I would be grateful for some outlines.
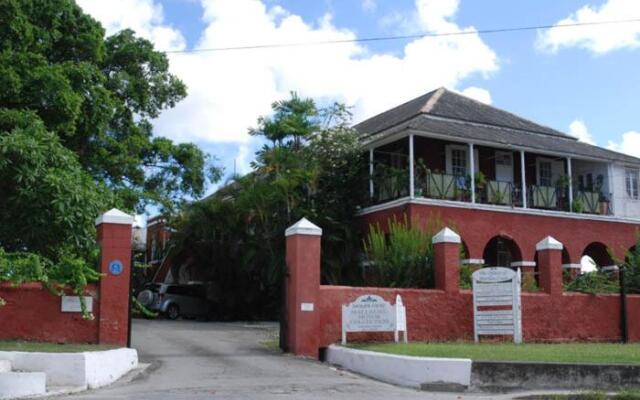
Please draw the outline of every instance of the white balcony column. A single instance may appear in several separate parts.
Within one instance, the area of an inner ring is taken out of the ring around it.
[[[374,172],[374,148],[370,148],[369,151],[369,184],[370,198],[373,199],[374,195],[374,182],[373,178]]]
[[[609,193],[608,192],[607,197],[609,200],[609,210],[610,214],[612,209],[615,214],[616,210],[615,208],[610,208],[614,206],[614,198],[613,167],[613,163],[609,163],[607,166],[608,189]]]
[[[471,202],[474,203],[476,202],[475,185],[475,162],[474,145],[473,143],[469,143],[469,153],[470,171],[471,179],[470,177],[470,182],[471,188],[470,186],[471,194]]]
[[[521,182],[522,202],[523,208],[527,208],[527,199],[526,176],[525,154],[524,150],[520,150],[521,172]]]
[[[410,184],[409,190],[409,194],[411,199],[413,199],[415,194],[414,187],[414,135],[410,133],[409,138],[409,186]]]
[[[569,198],[569,212],[573,211],[573,185],[572,164],[572,159],[571,157],[567,157],[567,171],[569,178],[568,196]]]

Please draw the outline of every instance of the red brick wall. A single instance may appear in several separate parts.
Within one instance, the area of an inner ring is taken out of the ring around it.
[[[93,313],[96,317],[93,321],[83,320],[81,313],[61,313],[61,298],[53,295],[39,284],[25,284],[18,287],[12,287],[8,284],[0,284],[0,297],[6,301],[6,305],[0,308],[0,340],[15,340],[42,341],[60,343],[98,343],[98,322],[100,313],[96,285],[87,286],[87,294],[94,296]]]
[[[322,348],[341,339],[341,305],[354,301],[358,296],[366,294],[377,294],[393,304],[398,293],[401,297],[406,308],[409,340],[420,341],[473,340],[473,302],[471,290],[464,290],[456,294],[448,294],[440,290],[376,288],[360,288],[340,286],[320,286],[319,305]],[[616,341],[621,339],[620,322],[620,304],[618,295],[594,295],[571,293],[555,296],[539,293],[522,293],[523,338],[525,342],[540,341]],[[630,341],[640,341],[640,295],[628,296],[628,330]],[[392,334],[354,334],[348,336],[349,341],[380,339],[391,340]]]
[[[0,283],[0,297],[6,301],[6,305],[0,307],[0,341],[10,339],[59,343],[97,343],[123,346],[127,345],[128,333],[128,317],[130,286],[131,242],[132,231],[131,224],[119,222],[104,222],[97,225],[97,240],[101,248],[99,271],[103,274],[98,284],[87,285],[86,294],[93,297],[93,314],[95,318],[90,321],[84,320],[81,312],[61,313],[61,298],[52,294],[39,283],[31,283],[12,288],[8,283]],[[123,264],[123,271],[119,274],[114,274],[109,271],[108,264],[117,259]]]
[[[625,223],[522,214],[511,212],[501,212],[418,204],[413,203],[366,215],[363,218],[365,226],[372,223],[379,223],[382,228],[386,229],[388,219],[394,215],[401,220],[405,214],[412,220],[424,227],[428,226],[428,221],[438,216],[442,226],[447,225],[459,233],[469,252],[469,258],[483,258],[484,248],[491,238],[498,235],[512,238],[519,247],[523,260],[534,261],[536,243],[550,235],[562,243],[568,253],[572,263],[579,263],[585,249],[590,243],[601,242],[614,252],[617,257],[624,258],[624,252],[635,244],[638,225]]]

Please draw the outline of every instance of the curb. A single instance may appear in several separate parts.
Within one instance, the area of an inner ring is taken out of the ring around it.
[[[425,390],[444,391],[450,391],[457,392],[466,390],[471,384],[471,375],[472,361],[468,359],[419,357],[396,355],[384,353],[353,349],[332,345],[327,349],[326,356],[327,362],[345,369],[383,382]]]

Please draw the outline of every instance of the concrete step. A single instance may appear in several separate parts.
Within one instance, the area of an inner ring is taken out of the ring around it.
[[[10,372],[11,370],[11,361],[7,360],[0,359],[0,373],[5,372]]]
[[[46,394],[46,374],[42,372],[0,372],[0,399],[9,399],[30,396]]]

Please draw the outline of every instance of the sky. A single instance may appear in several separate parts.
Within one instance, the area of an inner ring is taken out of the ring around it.
[[[640,0],[192,0],[77,0],[81,7],[104,25],[108,35],[128,27],[154,43],[157,50],[169,51],[170,69],[189,87],[186,99],[154,121],[155,133],[180,142],[194,142],[219,159],[227,174],[248,172],[253,153],[262,143],[247,133],[259,116],[269,114],[272,101],[285,98],[293,90],[324,105],[337,101],[353,106],[354,123],[442,86],[578,137],[580,140],[640,157],[640,22],[478,35],[477,30],[619,20],[640,19]],[[430,33],[451,33],[463,31],[472,34],[374,42],[303,46],[255,50],[179,52],[225,47],[351,39]]]

